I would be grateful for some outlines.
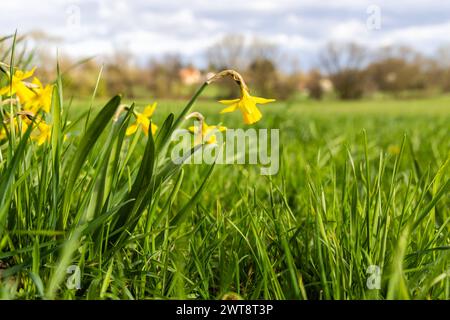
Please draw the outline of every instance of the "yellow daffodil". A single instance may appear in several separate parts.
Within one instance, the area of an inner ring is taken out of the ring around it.
[[[6,138],[7,136],[6,131],[4,127],[1,127],[0,130],[0,141]]]
[[[30,126],[33,126],[32,131],[30,137],[33,141],[36,141],[38,145],[41,145],[47,141],[50,141],[51,133],[51,125],[47,124],[43,119],[37,119],[35,124],[33,121],[34,116],[31,112],[27,111],[18,112],[18,118],[14,119],[15,127],[19,130],[24,134]],[[18,120],[20,116],[21,121]]]
[[[189,131],[197,135],[200,137],[201,141],[196,141],[196,143],[198,143],[205,142],[209,144],[213,144],[217,142],[216,136],[217,132],[222,132],[226,130],[227,128],[223,126],[217,126],[213,125],[211,126],[207,125],[205,121],[201,121],[201,129],[200,131],[200,126],[195,127],[193,126],[189,127]]]
[[[15,93],[18,99],[19,99],[20,103],[24,104],[28,101],[33,98],[34,92],[22,81],[32,76],[36,68],[34,68],[28,72],[24,72],[20,70],[17,70],[12,77],[11,84],[4,87],[0,89],[0,95],[6,95],[11,96]]]
[[[275,101],[275,99],[267,99],[259,97],[255,97],[251,96],[247,90],[243,87],[241,87],[241,98],[237,99],[227,100],[223,100],[219,101],[219,102],[228,106],[219,113],[226,113],[236,111],[234,110],[239,109],[242,113],[245,124],[251,124],[255,123],[261,119],[262,115],[258,108],[257,108],[256,104],[264,104]]]
[[[47,85],[44,87],[39,79],[35,77],[32,83],[36,86],[32,90],[34,94],[30,99],[26,101],[24,105],[26,109],[36,114],[42,108],[46,113],[50,112],[51,103],[53,86],[51,85]]]
[[[400,152],[400,147],[397,145],[391,145],[393,144],[389,145],[387,149],[388,153],[392,154],[393,155],[398,155]]]
[[[136,122],[126,129],[126,136],[134,134],[137,130],[140,125],[143,131],[144,131],[145,135],[149,135],[148,134],[150,123],[150,119],[156,108],[157,104],[156,102],[151,105],[146,106],[142,113],[135,112],[136,120]],[[151,126],[151,130],[153,136],[156,132],[157,126],[152,123]]]
[[[37,126],[37,130],[38,132],[32,135],[31,138],[36,141],[38,145],[41,145],[47,141],[50,141],[51,133],[51,126],[42,121],[40,122],[39,122]]]

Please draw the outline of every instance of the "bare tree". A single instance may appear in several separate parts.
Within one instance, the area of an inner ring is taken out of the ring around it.
[[[343,44],[329,43],[322,52],[319,57],[319,61],[322,68],[330,78],[337,93],[341,99],[356,99],[361,97],[364,93],[365,77],[363,69],[367,56],[367,50],[363,47],[354,43],[347,43]]]
[[[153,91],[154,94],[159,97],[166,97],[175,96],[178,94],[178,90],[180,86],[180,81],[178,76],[180,70],[183,66],[180,55],[174,54],[168,54],[158,60],[154,60],[150,61],[148,69],[148,73],[149,79],[148,88]]]
[[[279,49],[275,44],[261,38],[255,37],[246,49],[246,54],[248,62],[259,60],[264,60],[271,61],[276,64],[280,57],[280,53]]]
[[[248,68],[249,81],[254,89],[255,88],[258,94],[266,96],[274,96],[276,89],[276,85],[279,81],[277,69],[274,62],[272,60],[265,58],[257,58],[251,62]]]
[[[206,53],[207,59],[211,68],[216,69],[223,69],[228,68],[237,69],[241,69],[245,68],[246,60],[246,53],[245,38],[241,35],[232,35],[225,35],[221,40],[216,43],[209,48]]]
[[[436,53],[436,58],[440,66],[445,69],[450,69],[450,44],[448,45],[446,45],[439,48],[438,49]]]
[[[426,58],[411,48],[403,46],[389,46],[381,49],[377,52],[372,63],[369,64],[366,70],[367,76],[376,90],[392,93],[396,95],[403,92],[410,90],[424,89],[427,85],[426,74],[435,69],[434,62]]]
[[[322,98],[324,94],[323,86],[321,84],[322,79],[323,81],[323,77],[319,70],[315,69],[313,69],[308,73],[306,82],[305,83],[305,89],[307,89],[309,97],[310,97],[317,100],[323,99]]]
[[[109,60],[105,66],[105,79],[107,87],[113,92],[119,92],[125,94],[125,93],[131,97],[135,97],[135,86],[137,75],[137,68],[134,64],[133,57],[131,53],[125,50],[114,52],[114,54],[107,59]]]

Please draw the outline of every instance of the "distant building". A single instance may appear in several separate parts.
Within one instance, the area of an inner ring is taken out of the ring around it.
[[[321,88],[324,93],[328,93],[332,92],[334,88],[333,84],[331,80],[327,78],[322,78],[319,83]]]
[[[200,83],[202,81],[202,77],[201,72],[197,69],[193,67],[185,67],[187,68],[182,68],[179,72],[179,76],[181,80],[181,82],[185,85],[191,85]]]

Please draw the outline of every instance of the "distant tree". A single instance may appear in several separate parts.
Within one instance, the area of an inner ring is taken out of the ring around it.
[[[77,63],[68,58],[63,58],[61,66],[64,75],[62,78],[65,92],[78,97],[89,96],[93,93],[101,67],[101,66],[95,59],[91,59],[84,61],[81,63]],[[104,96],[108,94],[106,77],[102,77],[97,88],[96,96]],[[111,88],[109,92],[114,93],[113,88]]]
[[[290,95],[295,89],[297,85],[291,77],[282,75],[278,70],[279,50],[277,46],[263,39],[255,38],[247,42],[243,35],[228,35],[207,49],[206,56],[209,64],[209,68],[212,72],[222,69],[235,69],[244,74],[251,87],[259,94],[274,97],[285,97]],[[236,96],[237,92],[235,84],[230,81],[223,81],[221,84],[223,97],[229,97]]]
[[[206,53],[206,57],[209,64],[210,69],[216,70],[223,69],[242,69],[246,67],[246,59],[247,61],[245,39],[242,35],[232,34],[225,36],[220,40],[207,49]]]
[[[225,36],[207,49],[205,54],[208,65],[208,69],[213,72],[216,72],[225,69],[235,69],[242,72],[246,68],[247,62],[245,39],[242,35],[235,34],[231,34]],[[220,93],[216,98],[232,98],[239,94],[236,84],[228,79],[225,79],[218,84],[221,88]]]
[[[387,47],[380,50],[375,57],[375,61],[368,65],[366,72],[368,77],[377,90],[397,94],[409,90],[419,90],[424,89],[428,86],[426,79],[426,73],[433,68],[429,61],[419,54],[410,48],[406,47]]]
[[[137,72],[136,68],[133,63],[133,56],[128,52],[124,51],[120,51],[113,54],[109,59],[105,66],[105,74],[104,79],[109,91],[115,93],[119,93],[126,94],[130,97],[135,97],[135,93],[134,93],[137,76]]]
[[[259,94],[265,96],[274,96],[276,83],[279,81],[276,67],[273,61],[264,58],[260,58],[255,60],[250,64],[247,72],[249,76],[248,80],[258,93]]]
[[[315,69],[313,69],[308,73],[306,82],[305,87],[305,88],[308,92],[309,97],[315,99],[319,100],[322,99],[324,92],[322,84],[321,86],[321,81],[323,77],[319,70]]]
[[[183,66],[180,55],[169,54],[158,60],[154,60],[150,61],[148,68],[148,76],[149,80],[148,87],[157,97],[172,97],[178,95],[178,90],[180,86],[180,82],[179,73]]]
[[[363,47],[354,43],[339,44],[333,43],[329,43],[322,51],[319,57],[320,65],[329,77],[333,84],[334,88],[341,99],[357,99],[362,97],[364,93],[366,84],[366,77],[363,69],[367,56],[367,50]]]
[[[450,45],[441,46],[437,51],[435,59],[435,68],[433,73],[431,77],[434,81],[438,81],[438,84],[442,91],[446,92],[450,92]]]

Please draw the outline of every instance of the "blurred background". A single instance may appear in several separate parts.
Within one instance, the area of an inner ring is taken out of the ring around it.
[[[23,0],[2,2],[2,18],[0,22],[0,36],[9,36],[17,30],[18,38],[17,55],[27,52],[25,64],[29,67],[38,66],[37,75],[47,81],[54,80],[57,56],[64,74],[65,94],[78,97],[91,96],[100,74],[97,96],[108,97],[120,92],[128,98],[146,99],[161,98],[179,99],[189,97],[199,84],[216,71],[226,68],[236,69],[246,77],[254,94],[282,100],[371,99],[393,98],[406,99],[444,95],[450,91],[450,2],[436,0],[420,1],[385,1],[345,0],[332,2],[281,0],[277,1],[235,0],[225,2],[196,0],[192,1],[131,1],[51,0],[43,2]],[[227,98],[236,95],[236,86],[224,81],[217,89],[208,91],[209,98]],[[0,48],[0,61],[8,61],[10,42],[2,41]]]

